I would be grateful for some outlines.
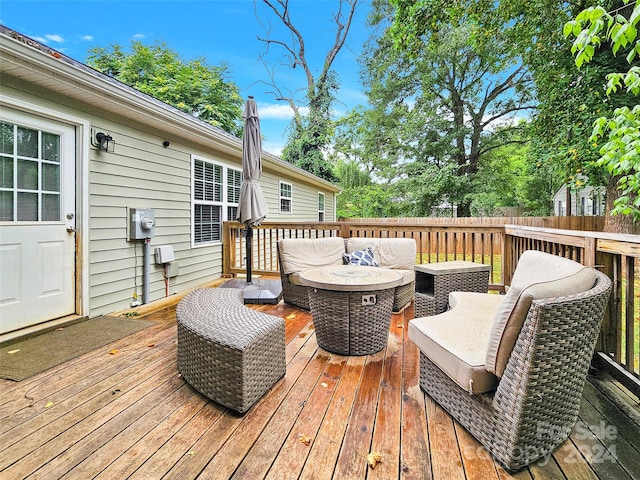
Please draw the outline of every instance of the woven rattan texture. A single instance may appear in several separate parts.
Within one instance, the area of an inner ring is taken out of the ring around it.
[[[401,311],[412,302],[414,298],[415,284],[415,280],[405,285],[401,285],[395,288],[393,306],[393,312],[397,313]]]
[[[541,458],[545,458],[568,437],[576,422],[587,372],[611,289],[611,280],[598,271],[596,284],[591,290],[576,295],[538,300],[533,302],[497,390],[490,395],[470,395],[447,376],[421,352],[420,365],[420,384],[423,389],[484,445],[494,458],[508,470],[517,470]]]
[[[308,294],[308,287],[291,283],[288,276],[284,272],[282,265],[281,250],[280,243],[278,240],[277,246],[279,269],[282,284],[283,300],[290,305],[296,306],[305,310],[310,310]],[[414,299],[415,281],[408,284],[396,287],[393,308],[393,312],[400,312]],[[347,240],[345,238],[345,250]]]
[[[280,241],[277,241],[277,247],[279,268],[282,284],[283,300],[290,305],[296,306],[305,310],[310,310],[308,295],[308,287],[291,283],[288,275],[284,273],[283,262],[281,256],[281,250]]]
[[[242,290],[225,288],[221,289],[200,289],[191,291],[177,306],[178,343],[178,369],[186,381],[203,394],[213,400],[241,413],[246,411],[274,385],[286,373],[284,319],[256,311],[244,306]]]
[[[421,282],[420,279],[428,275],[423,272],[416,271],[415,318],[435,315],[443,312],[447,310],[449,293],[456,291],[474,292],[487,293],[488,289],[489,275],[490,271],[466,272],[433,276],[430,282]],[[427,292],[423,290],[423,285],[428,283],[433,288],[433,292]]]
[[[345,292],[333,291],[311,288],[309,292],[309,298],[314,326],[318,343],[325,350],[344,355],[363,355],[375,353],[383,349],[387,345],[394,295],[394,289],[379,290],[368,292]],[[362,295],[368,296],[376,295],[376,305],[362,305]]]

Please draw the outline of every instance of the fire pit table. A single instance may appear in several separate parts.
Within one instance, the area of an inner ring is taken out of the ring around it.
[[[319,346],[326,350],[343,355],[363,355],[375,353],[383,349],[387,342],[392,311],[395,287],[401,283],[402,276],[394,270],[375,267],[345,265],[314,268],[300,272],[300,281],[309,287],[309,304]]]

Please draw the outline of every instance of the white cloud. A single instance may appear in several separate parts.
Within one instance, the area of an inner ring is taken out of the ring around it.
[[[137,39],[142,39],[146,38],[146,35],[141,33],[136,33],[138,34],[134,34],[132,38]]]
[[[53,41],[51,42],[63,43],[65,42],[64,38],[60,35],[56,34],[46,34],[45,37],[48,40]]]
[[[259,114],[261,119],[289,119],[293,118],[293,112],[288,104],[283,103],[277,104],[271,104],[258,102],[258,108]],[[309,112],[307,107],[301,107],[299,112],[303,115],[305,115]]]
[[[46,38],[38,36],[33,36],[32,38],[36,41],[43,44],[47,44],[48,42]]]
[[[280,157],[284,148],[284,143],[278,142],[274,142],[264,141],[262,145],[264,151],[268,152],[276,156]]]
[[[81,37],[82,42],[83,41],[93,41],[94,39],[95,38],[91,35],[85,35]]]

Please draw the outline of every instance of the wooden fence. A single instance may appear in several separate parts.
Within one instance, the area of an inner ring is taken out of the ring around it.
[[[614,283],[614,290],[598,343],[596,361],[601,367],[605,368],[640,398],[640,349],[638,345],[640,322],[640,302],[636,297],[637,272],[640,255],[640,235],[607,234],[596,230],[601,224],[601,217],[547,217],[552,218],[581,218],[586,220],[568,222],[574,225],[579,224],[586,230],[552,228],[517,224],[493,223],[486,220],[471,222],[450,223],[453,219],[432,219],[415,223],[387,222],[383,221],[367,222],[361,220],[344,222],[302,223],[292,222],[276,223],[268,222],[254,228],[252,248],[252,272],[257,275],[278,275],[278,264],[276,250],[277,241],[284,238],[353,237],[415,238],[417,248],[416,263],[423,264],[439,261],[468,260],[491,265],[490,290],[502,292],[509,283],[520,256],[524,250],[534,249],[573,259],[585,265],[595,266],[608,275]],[[230,276],[245,273],[245,251],[242,225],[235,222],[225,222],[223,232],[223,274]]]
[[[569,230],[592,231],[603,231],[605,222],[605,217],[601,216],[548,216],[546,217],[465,217],[445,218],[423,217],[381,218],[364,218],[344,219],[344,221],[351,223],[363,223],[402,224],[439,226],[446,226],[463,225],[472,226],[489,224],[494,225],[504,225],[511,224],[544,228],[553,228]]]

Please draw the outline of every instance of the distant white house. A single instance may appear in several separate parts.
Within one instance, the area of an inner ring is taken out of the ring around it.
[[[13,30],[0,25],[0,334],[71,315],[96,316],[126,309],[142,291],[143,282],[149,289],[146,303],[208,283],[222,275],[222,222],[235,219],[242,176],[242,140],[142,93]],[[270,211],[266,221],[335,221],[335,201],[339,188],[264,151],[261,184]],[[143,271],[143,252],[149,243],[151,248],[172,247],[174,259],[169,281],[165,282],[163,265],[153,263]],[[143,238],[153,228],[153,237]]]
[[[583,189],[571,191],[571,215],[578,216],[598,216],[605,215],[605,187],[599,187],[585,186]],[[567,216],[567,185],[565,184],[554,194],[554,216]]]

